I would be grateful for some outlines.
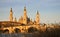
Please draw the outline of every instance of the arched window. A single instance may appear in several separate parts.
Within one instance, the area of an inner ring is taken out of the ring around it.
[[[6,29],[2,32],[5,33],[9,33],[9,31],[10,30]]]
[[[15,33],[20,33],[21,32],[19,28],[16,28],[14,29]]]

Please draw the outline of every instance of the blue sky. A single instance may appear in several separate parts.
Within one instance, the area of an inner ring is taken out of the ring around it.
[[[24,6],[26,6],[27,12],[28,17],[32,18],[34,20],[36,15],[37,9],[39,11],[40,15],[40,19],[41,23],[51,23],[60,22],[60,0],[0,0],[0,21],[2,21],[6,20],[4,21],[9,20],[9,19],[10,8],[14,9],[13,10],[14,15],[13,15],[15,19],[16,16],[17,20],[21,17],[19,16],[23,16],[23,12]]]

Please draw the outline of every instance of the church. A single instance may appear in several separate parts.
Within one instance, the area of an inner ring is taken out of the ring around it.
[[[32,19],[28,18],[27,13],[26,7],[24,7],[24,12],[23,16],[20,17],[18,21],[17,21],[16,17],[15,20],[13,17],[13,12],[11,7],[10,14],[10,19],[9,17],[10,21],[13,21],[13,18],[14,20],[14,22],[18,22],[22,24],[26,24],[24,25],[29,24],[38,24],[36,25],[40,24],[40,16],[38,10],[36,14],[36,18],[33,22]]]

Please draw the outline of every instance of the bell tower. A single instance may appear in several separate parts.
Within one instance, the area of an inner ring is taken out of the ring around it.
[[[35,22],[36,20],[36,24],[39,24],[40,23],[40,19],[39,12],[37,10],[36,18]]]
[[[23,24],[27,24],[27,14],[26,7],[25,5],[24,10],[23,20]]]
[[[9,16],[10,21],[13,21],[13,12],[11,7],[10,12],[10,18]]]

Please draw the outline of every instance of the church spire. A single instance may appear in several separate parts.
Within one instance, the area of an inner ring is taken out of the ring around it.
[[[25,5],[24,10],[23,20],[23,24],[27,24],[27,14],[26,7]]]
[[[10,10],[10,19],[9,17],[10,21],[13,21],[13,16],[12,7]]]
[[[12,7],[10,11],[11,13],[12,11]]]
[[[39,24],[40,23],[40,19],[39,12],[37,10],[36,19],[36,24]]]
[[[37,10],[37,15],[39,15],[39,12]]]
[[[24,11],[26,11],[26,5],[24,8]]]

